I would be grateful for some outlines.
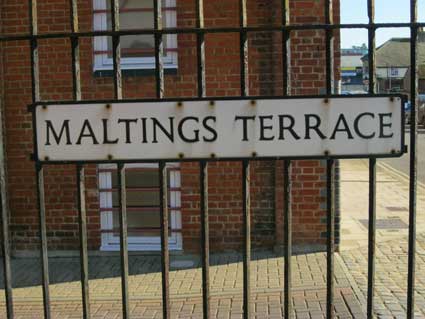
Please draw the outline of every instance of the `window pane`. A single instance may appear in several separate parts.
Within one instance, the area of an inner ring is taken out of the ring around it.
[[[126,169],[126,184],[127,188],[148,187],[159,187],[159,177],[157,169],[147,170],[138,170]],[[117,173],[115,171],[112,175],[112,187],[114,188],[118,187],[117,177]]]
[[[155,237],[159,236],[160,230],[160,216],[159,207],[160,203],[159,188],[159,170],[156,168],[132,168],[130,167],[126,169],[127,207],[127,214],[128,232],[129,236],[140,237]],[[114,170],[111,174],[112,187],[114,190],[112,193],[112,207],[118,207],[118,174]],[[119,211],[115,209],[112,213],[114,233],[114,236],[118,236],[117,231],[119,227]],[[167,182],[170,186],[170,174],[168,173]],[[167,195],[170,196],[170,191]],[[172,214],[169,209],[169,214]]]
[[[128,236],[158,236],[159,232],[160,222],[160,217],[157,211],[135,211],[131,210],[133,211],[127,212],[128,232]],[[119,216],[118,212],[113,212],[113,229],[119,229]],[[151,229],[156,228],[158,229]]]
[[[120,0],[120,29],[150,29],[154,28],[153,0]],[[154,56],[154,35],[132,35],[121,37],[121,54],[123,58],[152,57]],[[111,24],[110,5],[108,0],[107,5],[108,10],[107,17],[107,23],[108,29],[111,29]],[[112,59],[112,40],[109,36],[108,41],[108,57]],[[163,25],[167,26],[167,15],[163,11]],[[166,37],[164,37],[163,41],[164,48],[167,48]],[[164,1],[163,2],[163,6],[165,6]]]
[[[126,177],[127,199],[127,207],[144,206],[159,206],[159,190],[151,189],[160,187],[159,186],[159,174],[158,170],[138,170],[126,169]],[[114,208],[118,206],[118,191],[112,193],[113,204]],[[112,187],[117,188],[118,186],[117,173],[112,173]],[[150,188],[150,189],[143,189],[145,188]]]
[[[153,4],[152,0],[120,0],[120,29],[152,28],[154,27],[153,8]],[[111,29],[110,1],[106,0],[107,2],[107,23],[108,29]]]
[[[154,50],[155,46],[154,41],[154,36],[148,35],[133,35],[129,36],[123,36],[121,39],[121,53],[122,57],[154,57]]]
[[[127,207],[131,207],[152,206],[159,206],[159,191],[128,191],[127,189]],[[118,206],[118,192],[114,192],[112,196],[113,198],[113,206],[116,207]]]

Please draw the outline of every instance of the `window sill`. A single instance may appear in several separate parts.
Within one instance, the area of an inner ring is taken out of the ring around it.
[[[135,77],[150,76],[154,76],[155,74],[155,69],[122,69],[121,72],[123,77]],[[93,74],[95,78],[106,77],[112,77],[113,75],[113,70],[111,69],[109,70],[97,70],[93,72]],[[164,68],[164,74],[167,75],[177,75],[177,68]]]
[[[131,244],[130,242],[127,249],[129,253],[134,252],[138,252],[136,251],[147,253],[153,253],[160,252],[161,250],[161,244],[155,245]],[[100,246],[99,251],[104,252],[119,252],[120,248],[119,244],[114,245],[112,244],[106,244]],[[169,248],[170,252],[173,252],[178,253],[183,251],[181,245],[173,244],[169,244]]]

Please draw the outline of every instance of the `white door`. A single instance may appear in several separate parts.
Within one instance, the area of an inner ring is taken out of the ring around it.
[[[142,250],[151,251],[160,250],[160,226],[159,195],[159,172],[157,164],[126,164],[127,219],[128,229],[128,250]],[[110,251],[119,250],[119,217],[117,171],[115,164],[105,164],[99,166],[99,183],[102,242],[101,250]],[[169,222],[170,226],[169,237],[169,248],[175,250],[182,249],[180,197],[181,197],[180,171],[178,163],[167,164],[169,207]]]

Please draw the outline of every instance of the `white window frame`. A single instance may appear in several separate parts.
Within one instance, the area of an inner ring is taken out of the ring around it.
[[[139,58],[121,58],[121,69],[155,69],[155,57],[141,57]],[[113,69],[113,59],[108,57],[107,53],[102,54],[94,54],[94,71],[111,70]],[[106,12],[98,13],[93,13],[93,27],[95,31],[103,31],[107,30],[107,16]],[[177,68],[177,61],[178,59],[177,52],[164,50],[164,55],[162,60],[164,69],[168,68],[173,69]],[[104,36],[99,37],[94,37],[94,52],[108,52],[108,37]],[[177,23],[176,10],[167,10],[162,13],[167,17],[163,20],[167,23],[164,27],[167,28],[176,27]],[[163,49],[177,49],[177,34],[167,34],[165,36],[167,40],[167,48]],[[93,0],[94,10],[105,11],[107,8],[106,0]],[[175,8],[176,4],[176,0],[165,0],[165,6],[168,8]]]
[[[103,192],[99,192],[100,208],[103,208],[100,212],[101,216],[101,230],[107,230],[101,234],[101,251],[120,251],[120,241],[119,236],[113,233],[113,211],[102,210],[106,208],[112,208],[112,192]],[[128,251],[161,251],[161,241],[160,236],[128,236]],[[170,211],[170,219],[169,221],[171,230],[169,233],[169,250],[182,250],[182,235],[180,231],[173,232],[173,229],[181,230],[182,226],[181,217],[181,210],[174,209]],[[99,174],[99,189],[112,189],[112,172],[101,172]],[[173,169],[169,171],[170,177],[170,188],[179,189],[181,186],[181,179],[180,170]],[[170,207],[181,207],[181,191],[173,189],[170,193]],[[144,167],[153,168],[158,168],[157,164],[125,164],[126,168]],[[101,169],[116,169],[116,164],[103,164],[98,166]],[[167,163],[166,168],[179,168],[179,163]]]

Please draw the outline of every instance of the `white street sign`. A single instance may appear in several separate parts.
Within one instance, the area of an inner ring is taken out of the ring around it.
[[[37,154],[39,160],[60,161],[137,160],[222,158],[281,157],[314,157],[328,155],[345,157],[374,155],[379,156],[392,156],[402,153],[403,137],[402,126],[402,102],[400,97],[344,97],[325,100],[321,98],[271,99],[249,100],[233,100],[170,102],[140,102],[104,104],[81,104],[37,106],[36,113]]]

